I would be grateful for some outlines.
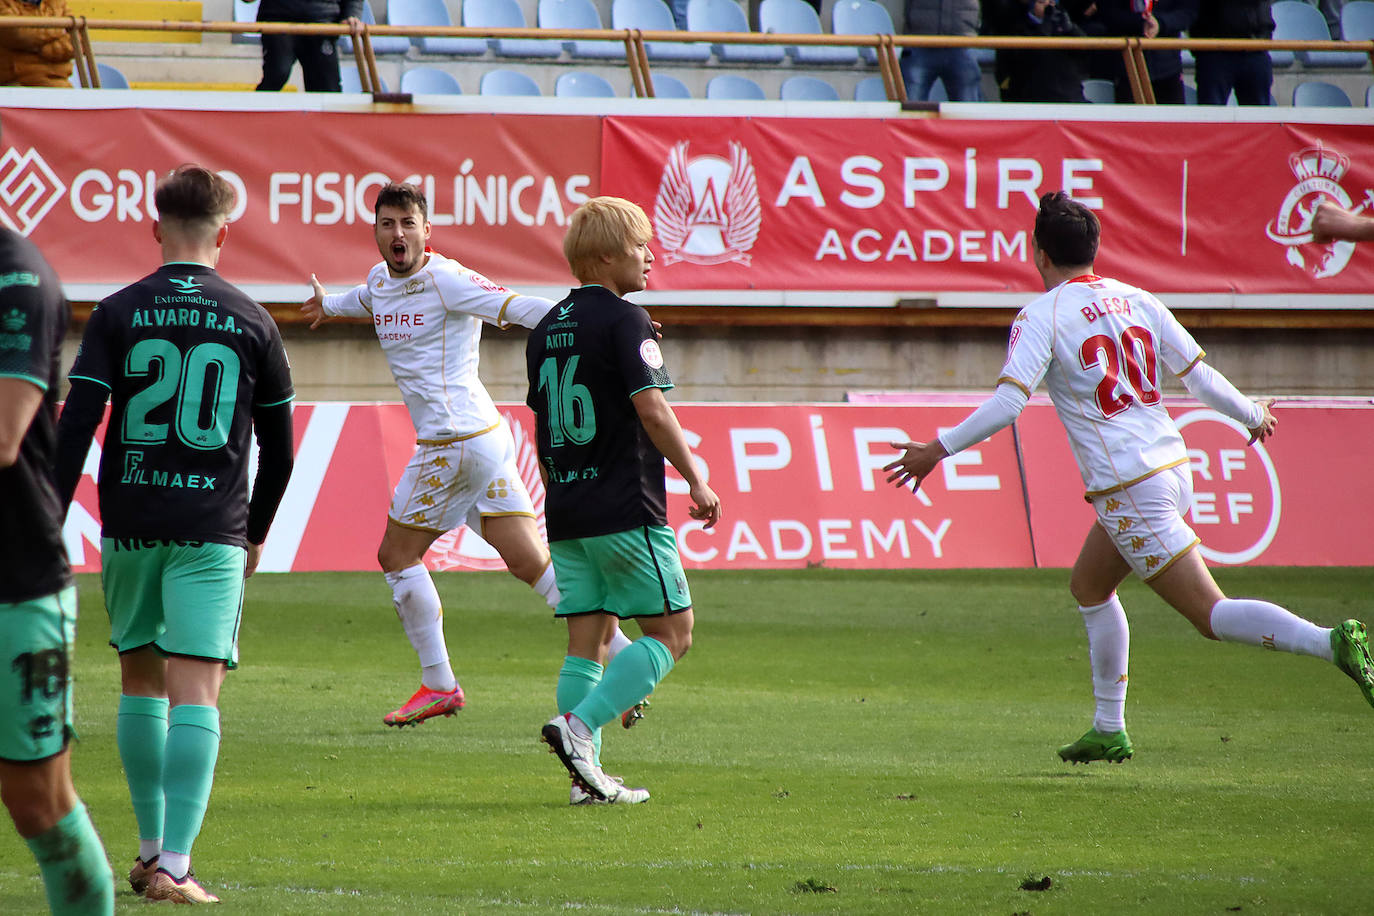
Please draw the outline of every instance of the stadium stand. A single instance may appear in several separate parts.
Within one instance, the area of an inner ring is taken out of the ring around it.
[[[233,15],[233,21],[237,23],[257,22],[257,14],[261,0],[252,0],[248,2],[244,0],[236,0],[232,3]],[[231,42],[238,44],[260,44],[260,34],[251,32],[234,32],[231,37]],[[407,47],[410,41],[404,40]]]
[[[1314,6],[1300,0],[1277,0],[1271,8],[1275,26],[1273,36],[1274,40],[1313,40],[1330,41],[1332,37],[1322,13]],[[1354,52],[1326,51],[1308,51],[1286,52],[1271,52],[1271,58],[1276,54],[1294,56],[1306,67],[1343,68],[1361,68],[1370,61],[1367,55]],[[1276,58],[1274,66],[1280,66]]]
[[[692,98],[691,92],[683,81],[669,74],[655,73],[651,77],[656,98],[688,99]]]
[[[780,99],[787,101],[840,101],[839,93],[831,83],[821,78],[807,75],[795,75],[783,81],[780,91]]]
[[[97,71],[100,82],[100,88],[111,89],[127,89],[131,88],[129,81],[121,71],[114,66],[101,62],[97,62]],[[69,80],[73,87],[80,88],[79,75],[74,71]]]
[[[410,39],[400,36],[371,35],[370,41],[374,54],[389,55],[405,55],[411,46]],[[369,0],[364,0],[361,19],[364,24],[371,25],[378,24]],[[353,54],[352,40],[350,36],[344,36],[339,43],[339,49],[342,54]],[[235,0],[236,13],[238,6],[243,5],[241,0]],[[253,6],[255,11],[260,0],[254,0]]]
[[[837,0],[832,8],[832,33],[838,35],[857,35],[896,34],[891,15],[887,8],[872,0]],[[861,53],[865,61],[871,64],[877,62],[876,52],[871,48],[862,48]]]
[[[388,22],[398,26],[450,26],[454,25],[444,0],[388,0]],[[445,55],[485,55],[489,44],[483,39],[448,37],[417,36],[410,41],[422,54]]]
[[[415,67],[405,71],[402,75],[400,88],[403,93],[420,94],[463,94],[458,79],[446,70],[432,67]]]
[[[529,76],[521,72],[507,69],[495,69],[487,71],[482,77],[479,88],[480,95],[535,96],[542,95],[539,85]]]
[[[612,0],[612,29],[636,29],[662,32],[679,31],[667,6],[660,0]],[[651,42],[645,42],[646,54],[650,60],[685,62],[706,62],[711,56],[710,46],[704,43],[668,42]]]
[[[822,34],[821,24],[815,8],[803,0],[762,0],[759,9],[760,30],[766,33],[789,34]],[[787,47],[786,52],[797,64],[852,65],[858,61],[858,48],[800,45]]]
[[[1090,103],[1115,104],[1115,86],[1110,80],[1100,79],[1087,79],[1082,82],[1084,95]]]
[[[855,86],[854,101],[888,101],[887,93],[881,76],[869,76],[861,79]]]
[[[744,33],[751,32],[744,10],[733,0],[689,0],[687,12],[689,30],[697,32]],[[781,63],[785,57],[784,47],[777,45],[721,44],[712,45],[712,51],[721,62],[759,64]]]
[[[1294,89],[1292,99],[1293,107],[1352,107],[1352,101],[1345,91],[1338,86],[1324,81],[1312,80],[1299,83]]]
[[[766,96],[759,84],[750,78],[734,74],[722,74],[714,77],[707,83],[706,98],[713,100],[765,100]]]
[[[356,64],[352,61],[340,61],[341,90],[345,93],[363,93],[362,84]],[[389,87],[385,79],[380,79],[380,92],[390,92]]]
[[[527,24],[520,6],[513,0],[463,0],[463,24],[470,27],[483,28],[526,28]],[[561,42],[522,38],[496,38],[489,41],[494,54],[503,57],[540,58],[551,58],[560,56],[562,52]]]
[[[616,93],[612,85],[602,77],[592,73],[579,71],[568,71],[560,74],[555,83],[554,95],[561,97],[596,98],[615,98]]]
[[[554,29],[604,29],[600,14],[590,0],[539,0],[537,14],[539,27]],[[623,59],[625,55],[624,43],[612,41],[573,40],[564,42],[563,47],[573,59]]]

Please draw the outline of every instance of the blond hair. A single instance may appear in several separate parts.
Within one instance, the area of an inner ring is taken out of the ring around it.
[[[641,207],[630,201],[618,197],[600,196],[587,201],[572,214],[563,245],[564,253],[573,274],[581,281],[596,274],[602,257],[619,255],[649,241],[653,234],[649,219]]]

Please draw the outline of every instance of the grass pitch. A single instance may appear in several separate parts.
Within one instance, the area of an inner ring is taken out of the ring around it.
[[[450,646],[469,704],[459,715],[398,732],[379,720],[417,686],[417,669],[379,574],[262,575],[251,579],[241,643],[243,664],[223,689],[224,738],[214,793],[195,855],[197,872],[230,912],[360,914],[782,914],[1374,913],[1374,713],[1340,672],[1314,660],[1207,642],[1137,582],[1122,589],[1134,630],[1128,718],[1137,758],[1122,765],[1065,766],[1053,751],[1089,727],[1092,707],[1086,644],[1062,571],[858,572],[692,574],[698,617],[695,648],[661,686],[646,720],[630,732],[607,728],[604,763],[654,795],[644,806],[569,808],[566,776],[536,738],[549,716],[566,637],[533,594],[504,574],[439,574]],[[83,576],[77,683],[76,781],[114,860],[120,913],[143,911],[122,879],[136,850],[136,831],[113,741],[118,679],[96,578]],[[1368,614],[1374,570],[1222,570],[1227,593],[1269,597],[1324,624]],[[0,844],[0,913],[43,913],[43,892],[28,851],[12,832]]]

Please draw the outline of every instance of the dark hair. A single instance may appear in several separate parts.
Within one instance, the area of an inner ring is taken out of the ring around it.
[[[1099,245],[1100,225],[1098,218],[1088,207],[1072,199],[1063,190],[1042,195],[1034,227],[1034,243],[1045,253],[1053,264],[1059,267],[1090,266],[1095,261]]]
[[[420,214],[424,219],[428,220],[427,202],[423,192],[416,186],[408,183],[390,182],[379,191],[374,207],[374,216],[380,213],[380,209],[384,206],[392,206],[408,212],[412,207],[418,208]]]
[[[188,163],[179,166],[157,181],[154,193],[154,203],[160,220],[171,220],[186,224],[200,224],[217,229],[233,210],[236,200],[236,192],[231,184],[214,172],[201,166]]]

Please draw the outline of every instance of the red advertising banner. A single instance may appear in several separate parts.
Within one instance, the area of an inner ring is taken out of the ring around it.
[[[219,268],[237,283],[299,286],[305,299],[312,271],[326,286],[356,285],[380,258],[370,229],[376,190],[389,180],[417,181],[429,200],[433,247],[510,285],[569,285],[561,244],[569,213],[598,191],[600,124],[592,117],[479,114],[391,114],[376,116],[311,111],[53,110],[7,108],[0,111],[4,126],[0,174],[0,222],[32,238],[44,251],[65,283],[108,284],[112,290],[137,280],[156,266],[150,226],[155,216],[153,189],[157,175],[191,160],[220,171],[239,191],[239,204]]]
[[[1357,251],[1353,243],[1313,244],[1306,226],[1317,201],[1326,197],[1362,211],[1374,207],[1374,153],[1369,126],[1266,123],[997,121],[993,120],[607,117],[600,179],[603,192],[643,202],[654,218],[657,246],[656,285],[674,289],[751,289],[992,291],[1031,291],[1038,280],[1030,263],[1030,233],[1040,194],[1062,188],[1097,211],[1104,224],[1099,272],[1161,292],[1367,294],[1374,282],[1374,250]]]
[[[710,532],[688,518],[686,484],[669,468],[669,514],[686,567],[714,569],[791,568],[815,565],[849,568],[979,568],[1071,565],[1093,517],[1063,433],[1048,403],[1037,397],[1016,426],[942,463],[917,494],[888,486],[881,468],[896,456],[890,442],[926,438],[964,418],[970,400],[931,395],[871,404],[676,404],[676,409],[696,458],[724,506],[723,520]],[[1279,404],[1280,434],[1262,446],[1247,448],[1244,433],[1212,411],[1181,403],[1171,408],[1191,449],[1195,495],[1188,521],[1203,539],[1207,558],[1217,564],[1302,565],[1370,565],[1374,528],[1362,459],[1374,449],[1374,406],[1335,402],[1317,406]],[[414,448],[414,431],[401,404],[315,403],[296,406],[296,469],[264,550],[260,568],[264,571],[372,570],[394,482]],[[98,571],[100,539],[95,482],[103,429],[98,434],[64,531],[68,550],[78,571]],[[463,529],[441,536],[425,559],[433,569],[502,569],[499,557],[473,533]],[[521,472],[540,513],[543,505],[529,411],[522,405],[505,405]]]
[[[369,227],[376,188],[389,178],[417,180],[429,195],[435,247],[509,286],[565,287],[569,280],[560,247],[569,213],[588,196],[606,192],[636,200],[653,216],[656,232],[653,290],[807,290],[860,291],[1037,292],[1028,235],[1039,194],[1063,188],[1098,211],[1105,227],[1100,271],[1160,292],[1366,295],[1374,285],[1374,248],[1347,243],[1313,244],[1305,229],[1316,201],[1325,197],[1366,213],[1374,206],[1374,152],[1369,125],[1206,121],[1005,121],[990,104],[987,118],[652,117],[536,114],[0,108],[0,222],[38,242],[65,282],[115,290],[145,274],[152,261],[149,236],[155,176],[188,159],[220,169],[242,197],[220,267],[235,283],[302,292],[312,271],[329,287],[357,283],[378,257]]]

